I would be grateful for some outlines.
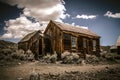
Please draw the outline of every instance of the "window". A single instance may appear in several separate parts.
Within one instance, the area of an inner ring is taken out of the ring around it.
[[[76,37],[72,36],[71,39],[72,47],[76,47],[76,42],[77,44]]]
[[[64,33],[63,38],[66,40],[70,40],[71,36],[68,34]]]
[[[83,38],[82,37],[78,37],[78,48],[84,47],[83,46]]]
[[[87,43],[87,42],[85,38],[83,40],[83,47],[86,48],[87,46],[86,47]]]
[[[93,40],[93,51],[96,51],[96,40]]]

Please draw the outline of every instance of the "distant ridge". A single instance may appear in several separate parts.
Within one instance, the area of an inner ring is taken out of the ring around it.
[[[13,47],[14,45],[18,45],[17,44],[9,41],[1,40],[0,41],[0,49],[5,49],[6,48]]]

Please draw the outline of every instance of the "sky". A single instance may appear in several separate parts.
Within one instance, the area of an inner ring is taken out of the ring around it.
[[[101,36],[100,43],[102,45],[106,46],[111,45],[115,45],[117,40],[118,36],[120,36],[120,1],[118,0],[0,0],[0,39],[3,39],[8,41],[17,42],[21,39],[27,34],[36,30],[43,29],[46,27],[50,20],[54,20],[59,22],[66,23],[71,25],[78,26],[84,28],[89,29],[94,32]]]

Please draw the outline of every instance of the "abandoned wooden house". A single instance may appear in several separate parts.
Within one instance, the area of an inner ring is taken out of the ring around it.
[[[22,39],[18,44],[18,48],[21,49],[25,50],[25,51],[29,49],[34,53],[39,55],[43,55],[47,53],[53,53],[54,51],[59,54],[63,53],[65,51],[81,53],[86,54],[99,54],[100,50],[100,36],[99,36],[93,32],[87,29],[79,28],[81,27],[76,27],[71,25],[58,22],[54,21],[51,20],[47,26],[43,34],[42,34],[40,30],[29,34]]]
[[[41,50],[40,50],[42,47],[39,47],[42,46],[42,42],[41,41],[42,41],[42,37],[43,37],[43,35],[40,30],[39,31],[36,31],[25,36],[23,39],[20,40],[20,42],[18,42],[18,49],[21,49],[24,50],[26,52],[27,50],[31,50],[33,53],[39,53]],[[41,43],[40,42],[41,42]]]

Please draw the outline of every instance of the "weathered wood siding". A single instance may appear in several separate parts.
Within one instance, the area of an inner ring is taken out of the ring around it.
[[[22,42],[18,43],[18,49],[24,49],[22,50],[27,51],[28,47],[28,42]]]
[[[28,41],[23,42],[19,42],[18,45],[18,49],[23,49],[24,51],[31,50],[34,54],[39,55],[40,54],[39,51],[39,42],[40,44],[39,40],[43,38],[38,34],[40,33],[36,33],[35,35],[31,37]]]
[[[61,30],[57,27],[57,25],[50,23],[52,24],[48,24],[47,31],[46,29],[45,35],[48,35],[50,38],[52,46],[53,51],[57,51],[55,52],[60,53],[63,51],[61,50],[62,44],[62,40],[61,42],[62,38],[62,34]]]

